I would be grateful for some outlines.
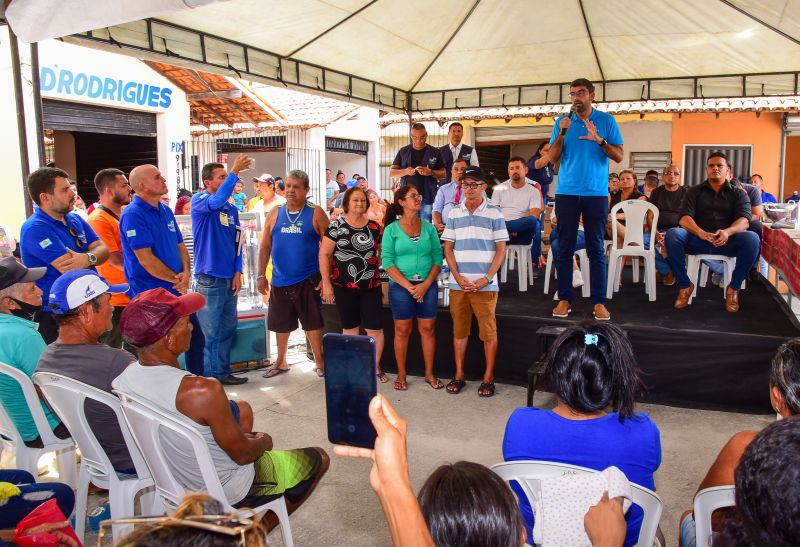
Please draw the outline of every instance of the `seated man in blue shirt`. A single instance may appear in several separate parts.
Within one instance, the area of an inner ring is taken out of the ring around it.
[[[27,182],[28,190],[31,198],[37,206],[34,212],[22,226],[20,240],[21,259],[29,267],[46,267],[46,274],[36,282],[43,293],[43,312],[39,316],[39,331],[47,345],[58,337],[58,329],[49,311],[48,304],[50,288],[57,277],[68,271],[91,268],[106,261],[109,256],[108,248],[98,237],[88,223],[72,211],[77,196],[70,184],[67,173],[61,169],[45,167],[38,169],[29,175]]]
[[[440,234],[444,231],[447,219],[451,210],[462,203],[464,199],[463,192],[461,188],[461,179],[468,166],[467,160],[460,158],[453,161],[452,168],[451,182],[446,183],[440,187],[434,200],[432,218],[434,226]]]
[[[237,385],[247,382],[247,378],[233,376],[230,372],[230,352],[236,332],[237,318],[237,297],[242,284],[242,258],[239,245],[241,232],[237,208],[228,201],[239,179],[238,174],[252,165],[252,159],[242,154],[236,157],[229,174],[221,163],[208,163],[201,169],[205,190],[195,195],[191,206],[192,228],[194,240],[194,269],[197,291],[206,298],[206,306],[196,313],[205,337],[203,376],[216,378],[226,385]]]
[[[42,267],[28,269],[11,257],[0,259],[0,361],[23,372],[30,378],[35,371],[40,357],[46,346],[32,319],[33,315],[42,308],[42,292],[35,283],[45,275],[46,269]],[[10,377],[0,373],[0,403],[15,426],[26,445],[32,447],[43,447],[39,433],[19,384]],[[65,439],[70,438],[70,432],[42,400],[41,406],[50,427],[58,438]]]
[[[764,186],[763,177],[758,174],[753,174],[750,179],[750,184],[758,188],[761,193],[761,203],[777,203],[776,197],[772,194],[764,190]]]
[[[129,284],[131,297],[150,289],[160,287],[177,295],[187,293],[191,278],[191,267],[189,254],[172,210],[160,200],[168,191],[166,181],[155,165],[141,165],[130,171],[129,182],[136,195],[120,216],[120,233],[125,277]],[[196,317],[193,313],[190,318],[194,328],[190,348],[186,356],[186,367],[191,373],[203,375],[203,334]]]

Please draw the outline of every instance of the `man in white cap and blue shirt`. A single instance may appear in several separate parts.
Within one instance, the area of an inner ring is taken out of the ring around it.
[[[50,289],[49,306],[58,327],[58,338],[46,348],[39,359],[37,370],[63,375],[109,393],[112,389],[111,382],[119,376],[135,358],[129,352],[100,343],[99,338],[111,330],[114,307],[111,303],[111,295],[128,291],[128,284],[109,285],[95,270],[84,269],[67,272],[56,279]],[[120,474],[134,474],[135,470],[115,413],[105,405],[88,401],[85,410],[88,423],[109,458],[114,469]]]

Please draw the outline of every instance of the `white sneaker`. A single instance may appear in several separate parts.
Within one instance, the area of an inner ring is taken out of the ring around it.
[[[582,275],[580,270],[574,270],[573,273],[572,284],[574,288],[577,288],[583,286],[584,282]]]

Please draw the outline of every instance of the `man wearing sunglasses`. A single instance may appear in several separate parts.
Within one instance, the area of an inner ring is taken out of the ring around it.
[[[593,108],[592,103],[595,98],[594,85],[586,79],[581,78],[571,82],[569,95],[572,105],[569,113],[557,119],[550,141],[549,159],[553,162],[560,161],[556,193],[556,207],[558,211],[560,252],[557,264],[559,303],[553,311],[554,317],[567,317],[571,311],[571,303],[573,295],[572,276],[572,259],[575,248],[579,219],[583,218],[586,248],[590,263],[591,295],[594,317],[599,320],[610,320],[610,312],[605,308],[606,275],[605,254],[603,241],[608,213],[608,188],[609,158],[619,163],[623,158],[623,140],[616,122],[612,116]]]
[[[70,185],[67,173],[61,169],[45,167],[38,169],[29,175],[27,183],[29,193],[36,206],[34,213],[22,226],[20,238],[21,258],[27,267],[47,267],[45,275],[35,283],[43,292],[43,309],[39,316],[39,331],[47,345],[58,337],[58,329],[48,306],[51,287],[56,278],[68,271],[92,268],[107,261],[109,254],[107,246],[101,241],[88,223],[72,211],[77,196]]]

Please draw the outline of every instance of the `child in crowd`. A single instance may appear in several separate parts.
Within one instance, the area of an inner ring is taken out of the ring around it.
[[[247,197],[243,190],[244,187],[243,182],[240,181],[235,184],[234,191],[232,195],[232,199],[234,204],[239,212],[246,212],[246,207]]]

